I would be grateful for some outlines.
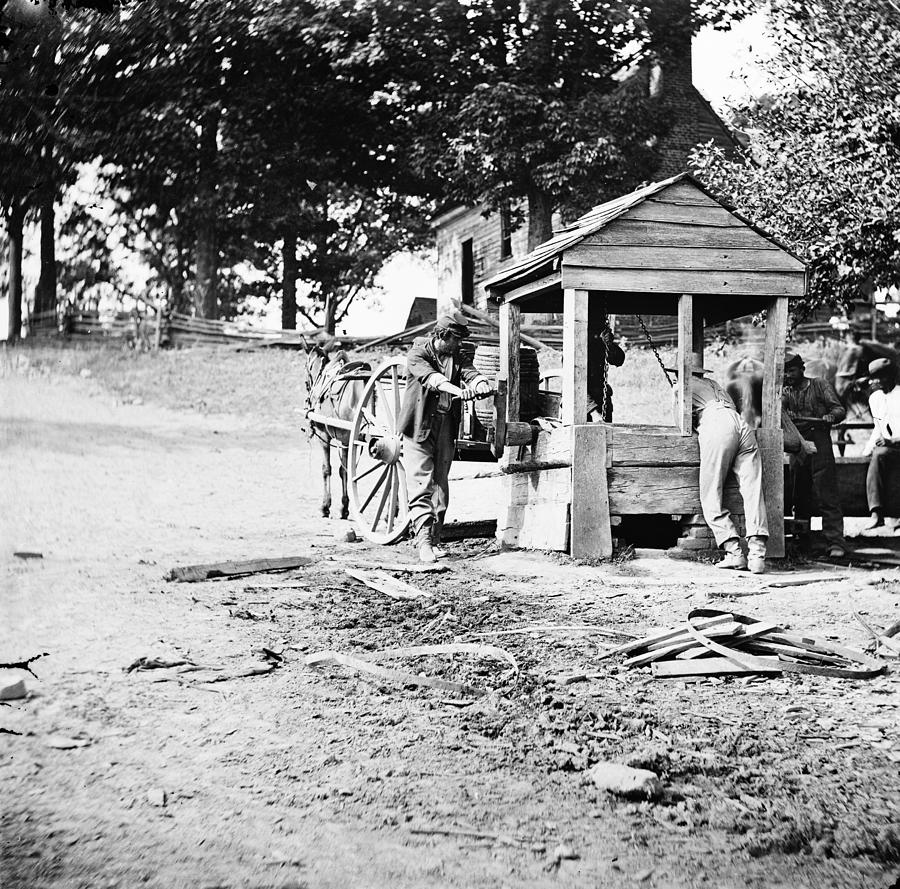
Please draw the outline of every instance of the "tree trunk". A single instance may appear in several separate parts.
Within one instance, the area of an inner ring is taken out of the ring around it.
[[[334,293],[329,292],[325,297],[324,320],[324,328],[325,332],[333,336],[335,333],[335,319],[337,298]]]
[[[41,269],[35,295],[34,315],[55,311],[57,303],[57,276],[55,246],[55,219],[54,188],[49,185],[42,197],[40,212],[40,249]]]
[[[297,231],[289,228],[285,229],[282,249],[283,271],[282,290],[283,294],[282,305],[282,318],[281,323],[282,329],[295,330],[297,325],[297,313],[296,290],[298,274],[298,265],[296,253],[297,245]]]
[[[529,251],[548,240],[552,237],[552,215],[553,207],[550,195],[546,192],[533,186],[528,192],[527,198],[528,204],[528,247]]]
[[[217,284],[218,270],[218,245],[216,219],[217,200],[216,189],[217,159],[217,140],[220,112],[215,106],[204,114],[201,133],[197,200],[198,216],[196,250],[196,273],[197,295],[196,306],[202,318],[216,319],[218,315]]]
[[[15,204],[7,217],[7,230],[9,241],[9,287],[8,296],[9,302],[7,343],[12,344],[18,342],[21,336],[22,312],[22,269],[23,247],[23,232],[25,213],[24,204]]]

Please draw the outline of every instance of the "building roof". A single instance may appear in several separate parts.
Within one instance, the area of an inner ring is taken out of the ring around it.
[[[563,253],[586,238],[602,229],[635,207],[677,182],[688,181],[759,234],[801,262],[801,258],[771,235],[754,224],[740,214],[732,207],[713,194],[690,173],[684,172],[672,177],[650,184],[630,193],[594,207],[570,225],[560,230],[553,237],[495,275],[483,282],[485,288],[497,287],[514,281],[519,282],[549,273],[556,268]]]

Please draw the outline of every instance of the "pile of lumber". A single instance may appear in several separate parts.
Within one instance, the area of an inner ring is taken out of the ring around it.
[[[605,652],[601,657],[626,655],[625,665],[631,667],[650,667],[653,675],[662,678],[679,678],[689,676],[715,676],[729,674],[778,674],[792,672],[851,678],[869,678],[884,672],[885,665],[862,652],[833,644],[818,638],[788,632],[776,623],[710,609],[699,609],[690,613],[683,624],[660,630]]]

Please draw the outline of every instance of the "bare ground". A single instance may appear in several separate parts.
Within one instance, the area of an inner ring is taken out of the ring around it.
[[[455,544],[448,574],[405,578],[430,590],[433,599],[397,603],[348,579],[342,567],[354,559],[411,560],[408,549],[335,543],[336,523],[317,517],[319,467],[288,412],[282,422],[248,404],[241,415],[123,403],[94,382],[7,359],[0,380],[2,479],[0,661],[47,652],[33,667],[40,680],[20,671],[0,673],[0,684],[24,676],[31,696],[0,709],[0,725],[21,735],[0,734],[0,885],[4,887],[414,887],[426,886],[889,887],[900,868],[898,673],[863,682],[811,677],[670,682],[598,657],[609,637],[546,631],[483,637],[496,630],[538,625],[594,624],[636,634],[683,618],[692,605],[705,604],[772,618],[859,646],[866,639],[853,610],[882,626],[900,617],[900,583],[892,574],[875,586],[862,570],[837,581],[731,598],[727,593],[756,591],[756,581],[654,557],[592,568],[537,554],[496,553],[482,543]],[[449,693],[364,678],[340,667],[308,669],[303,655],[327,647],[360,655],[392,645],[486,639],[504,647],[519,660],[517,675],[491,659],[431,658],[397,665],[468,683],[487,693],[463,705]],[[315,555],[316,565],[286,573],[188,585],[162,581],[173,564],[300,553]],[[620,800],[592,787],[585,770],[605,758],[646,765],[662,776],[666,794],[656,802]],[[189,660],[206,671],[124,670],[141,656]],[[265,675],[235,676],[267,663],[262,647],[281,653],[284,663]],[[457,501],[476,501],[481,482],[458,484]],[[13,558],[21,550],[40,551],[40,561]]]

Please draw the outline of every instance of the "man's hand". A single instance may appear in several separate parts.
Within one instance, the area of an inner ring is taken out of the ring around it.
[[[608,346],[612,345],[613,341],[613,335],[610,327],[606,326],[602,330],[600,335],[605,345]]]
[[[880,437],[876,439],[875,445],[878,447],[883,447],[887,446],[888,442],[882,437]]]
[[[462,388],[460,397],[464,402],[475,401],[479,396],[475,388],[464,387]]]
[[[474,386],[474,391],[479,395],[486,396],[492,393],[493,389],[490,383],[486,380],[479,380]]]

